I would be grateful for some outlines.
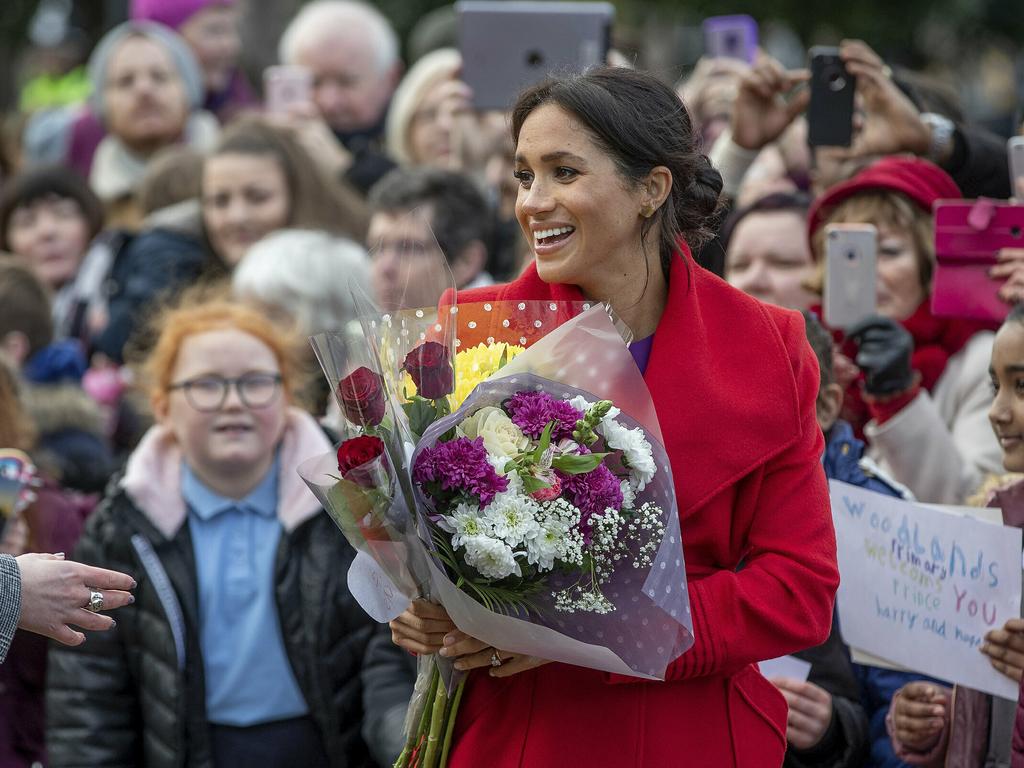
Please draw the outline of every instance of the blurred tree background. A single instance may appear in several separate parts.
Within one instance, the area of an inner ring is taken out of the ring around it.
[[[632,60],[672,81],[684,77],[702,52],[701,21],[711,15],[747,13],[759,21],[763,46],[789,66],[802,66],[806,48],[814,44],[833,44],[845,37],[863,38],[891,63],[924,71],[948,81],[960,94],[966,113],[995,127],[1016,114],[1024,72],[1021,55],[1024,38],[1024,3],[1020,0],[856,0],[844,3],[813,3],[803,0],[613,0],[617,13],[615,45]],[[0,0],[0,108],[16,103],[20,83],[40,70],[81,63],[100,34],[126,16],[128,0]],[[303,0],[237,0],[244,10],[245,64],[252,76],[276,60],[277,38]],[[418,24],[430,14],[430,38],[450,29],[450,14],[437,10],[449,4],[441,0],[375,0],[392,21],[408,48],[414,50]],[[56,55],[45,48],[54,44],[56,17],[63,13],[70,21],[71,36]]]

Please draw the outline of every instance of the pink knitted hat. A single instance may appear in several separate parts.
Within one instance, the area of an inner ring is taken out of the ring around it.
[[[131,0],[130,9],[130,19],[137,21],[142,20],[155,21],[171,28],[177,30],[194,14],[208,7],[215,6],[229,6],[234,4],[234,0]]]

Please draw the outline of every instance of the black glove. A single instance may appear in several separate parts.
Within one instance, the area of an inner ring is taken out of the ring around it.
[[[914,345],[912,335],[894,320],[882,316],[874,315],[859,322],[848,331],[847,337],[859,346],[855,361],[857,365],[865,374],[865,391],[872,396],[889,396],[908,391],[915,382],[911,362]]]

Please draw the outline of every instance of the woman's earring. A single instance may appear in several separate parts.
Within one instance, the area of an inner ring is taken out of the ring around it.
[[[652,204],[646,204],[641,210],[641,214],[643,218],[650,218],[654,213],[655,209]]]

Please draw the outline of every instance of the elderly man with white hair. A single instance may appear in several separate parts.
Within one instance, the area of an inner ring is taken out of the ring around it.
[[[383,152],[384,125],[389,103],[403,72],[397,36],[389,21],[374,7],[358,0],[315,0],[303,6],[284,32],[279,42],[279,59],[284,64],[303,67],[312,72],[312,104],[350,156],[345,171],[347,179],[365,192],[394,165]]]

